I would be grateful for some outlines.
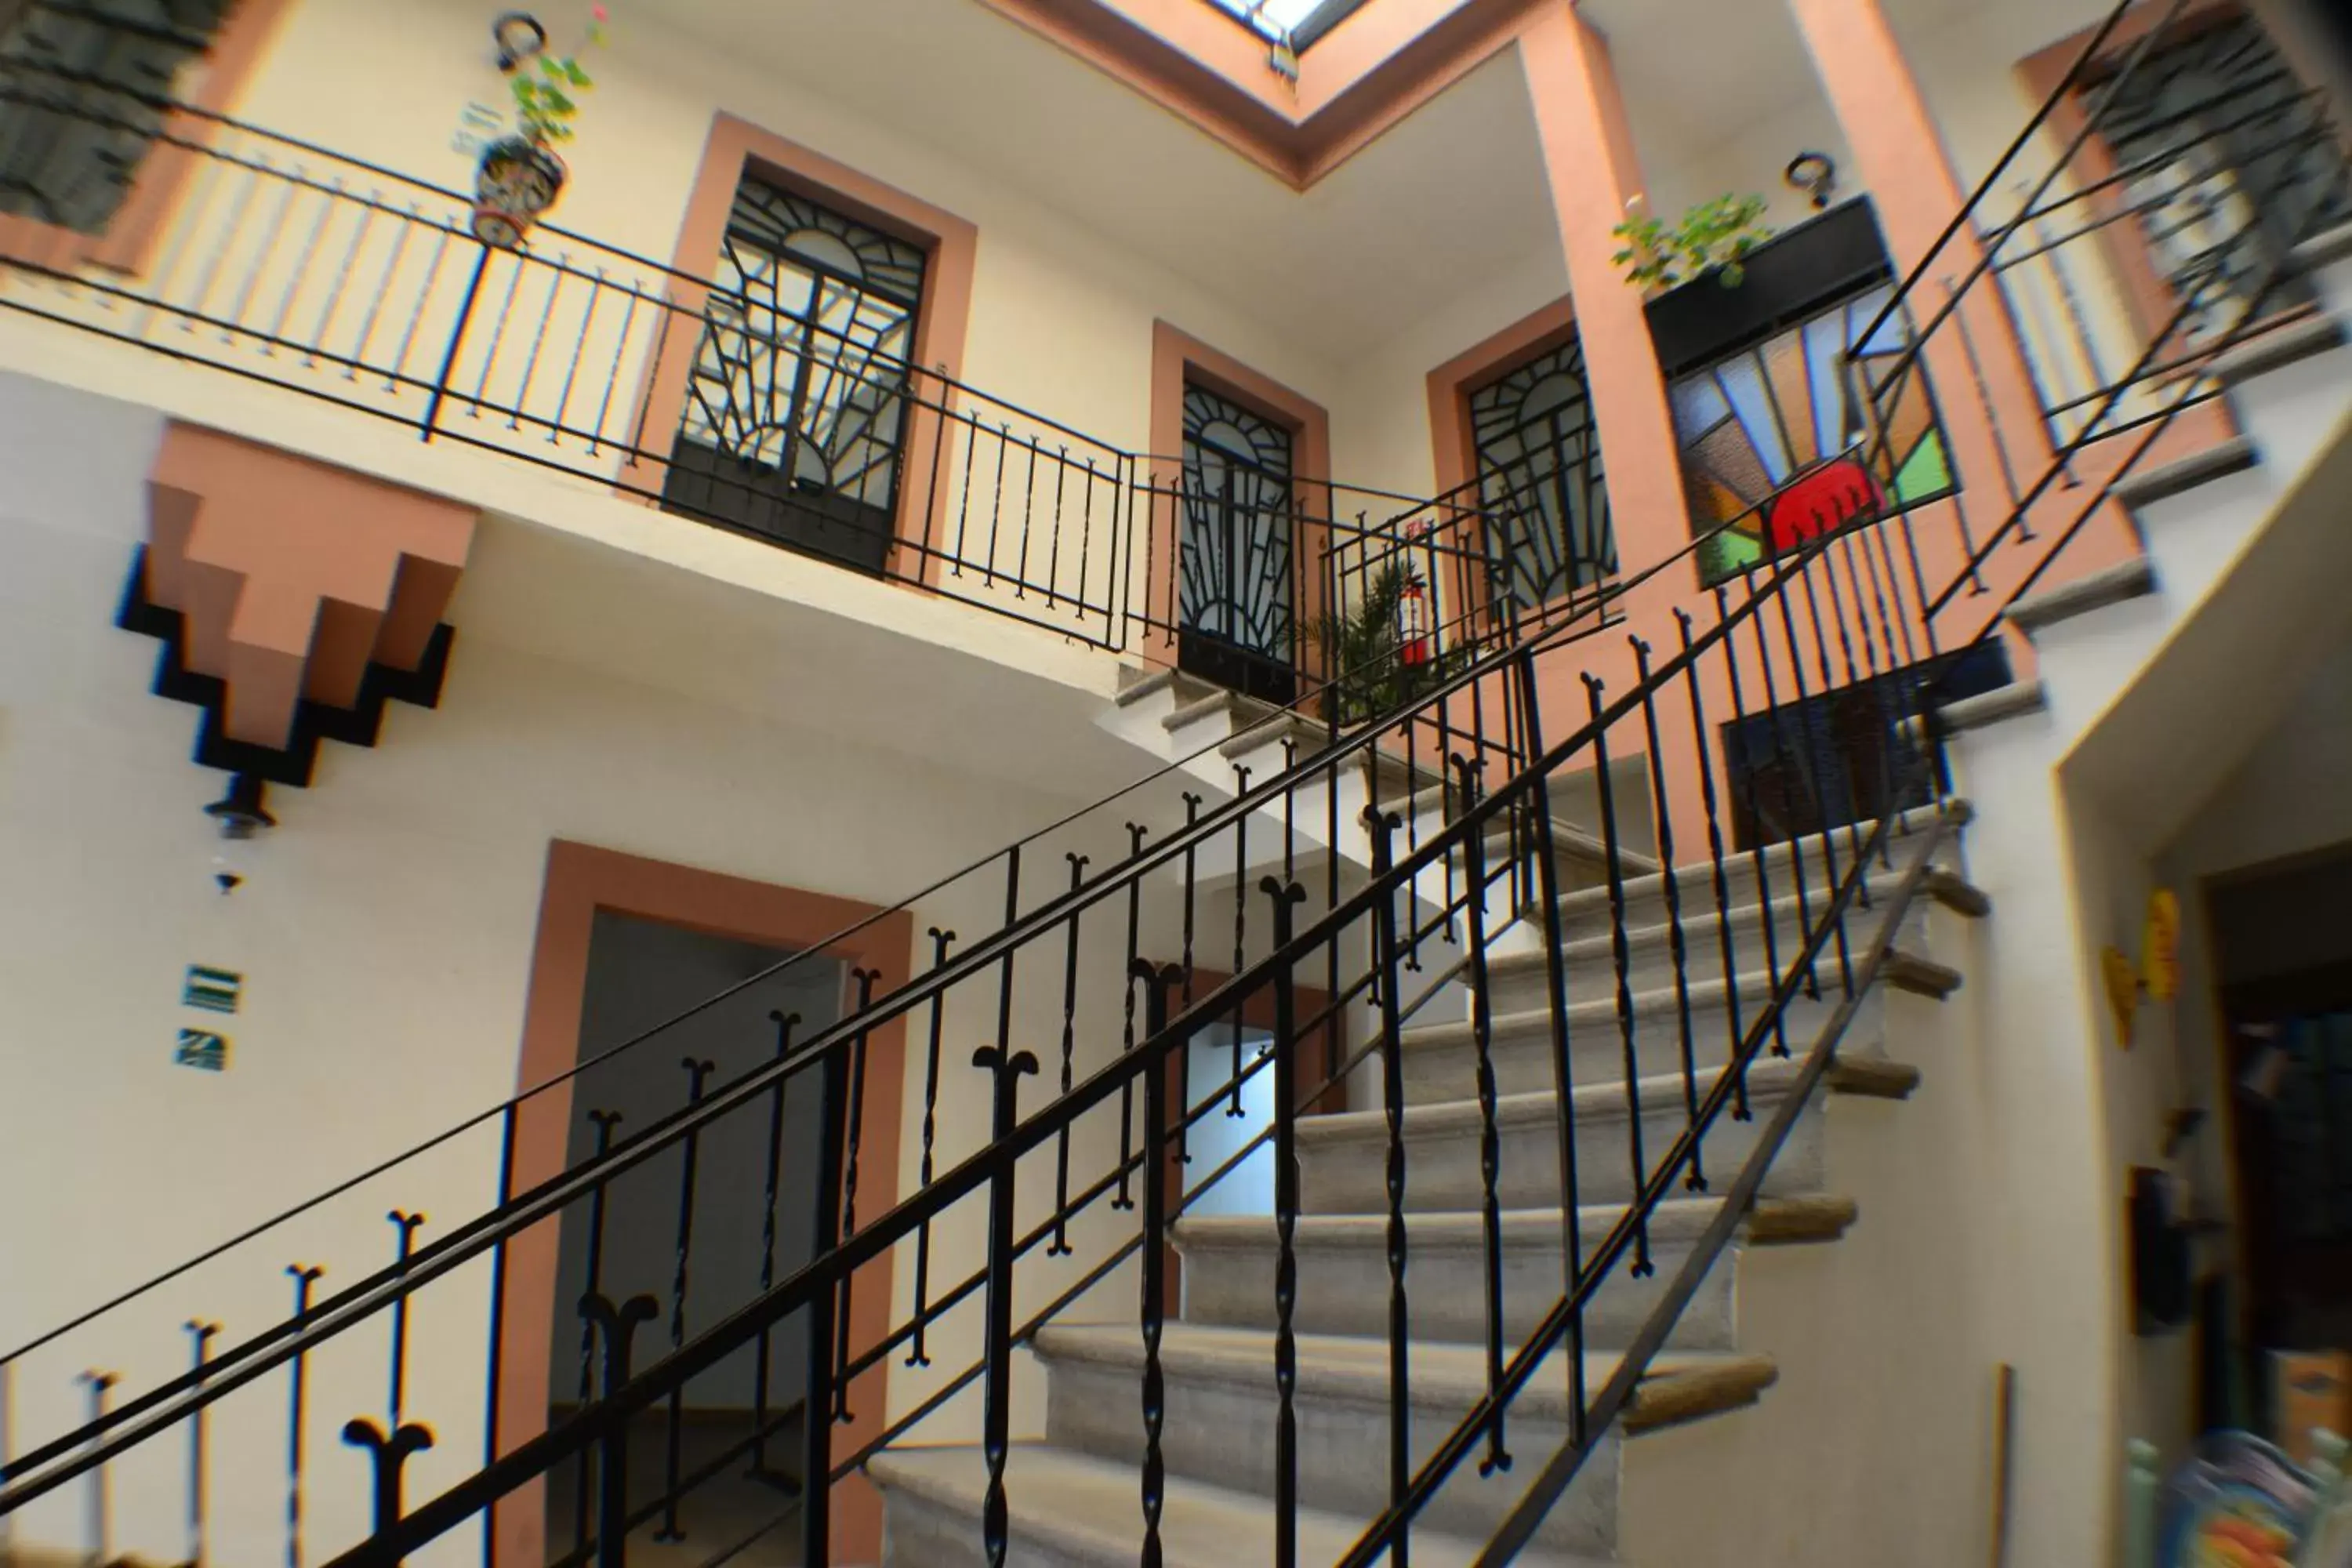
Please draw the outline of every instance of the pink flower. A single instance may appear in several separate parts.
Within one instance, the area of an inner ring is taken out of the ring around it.
[[[600,24],[609,19],[607,7],[602,4],[592,5],[591,14],[593,18]]]

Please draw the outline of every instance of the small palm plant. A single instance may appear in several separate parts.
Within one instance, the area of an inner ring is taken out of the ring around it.
[[[1326,611],[1310,626],[1307,637],[1322,652],[1330,684],[1325,695],[1328,710],[1342,727],[1375,720],[1433,690],[1453,670],[1455,661],[1433,648],[1433,638],[1417,638],[1422,657],[1414,658],[1401,620],[1408,595],[1426,589],[1419,576],[1402,563],[1392,562],[1372,572],[1356,603],[1338,615]]]

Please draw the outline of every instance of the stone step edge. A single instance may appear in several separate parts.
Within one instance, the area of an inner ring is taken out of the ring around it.
[[[1838,1240],[1859,1216],[1856,1200],[1840,1194],[1759,1198],[1750,1206],[1736,1240],[1751,1246],[1811,1244]],[[1219,1215],[1180,1219],[1170,1230],[1178,1251],[1261,1251],[1275,1246],[1275,1221],[1272,1215]],[[1301,1215],[1297,1221],[1296,1246],[1303,1252],[1314,1247],[1385,1250],[1388,1216],[1374,1215]],[[1475,1211],[1408,1211],[1406,1220],[1411,1253],[1485,1249],[1484,1218]],[[1648,1229],[1654,1244],[1695,1241],[1720,1210],[1721,1199],[1699,1197],[1664,1200],[1652,1210]],[[1559,1246],[1563,1217],[1559,1209],[1512,1209],[1502,1212],[1499,1227],[1503,1247]],[[1627,1204],[1579,1205],[1580,1234],[1595,1242],[1627,1214]]]
[[[1643,1372],[1626,1415],[1629,1436],[1752,1405],[1780,1377],[1776,1360],[1759,1352],[1662,1352]],[[1160,1360],[1167,1376],[1273,1393],[1273,1331],[1218,1328],[1209,1339],[1173,1324],[1162,1342]],[[1408,1347],[1412,1403],[1416,1409],[1459,1416],[1486,1394],[1481,1348],[1441,1342],[1412,1342]],[[1298,1394],[1304,1397],[1386,1404],[1390,1396],[1387,1368],[1360,1357],[1331,1353],[1340,1336],[1302,1334],[1296,1337]],[[1145,1357],[1136,1331],[1128,1325],[1049,1325],[1038,1332],[1032,1348],[1044,1363],[1077,1362],[1116,1368],[1140,1367]],[[1515,1415],[1565,1423],[1567,1416],[1564,1377],[1548,1367],[1539,1368],[1510,1407]],[[1587,1351],[1587,1386],[1591,1389],[1613,1373],[1622,1357],[1606,1350]]]
[[[1410,1142],[1479,1133],[1484,1121],[1475,1099],[1414,1103],[1403,1111],[1402,1137]],[[1297,1123],[1298,1141],[1304,1146],[1341,1145],[1359,1142],[1385,1143],[1386,1110],[1375,1110],[1300,1117]],[[1624,1120],[1631,1103],[1622,1081],[1576,1085],[1572,1090],[1576,1124]],[[1496,1121],[1498,1128],[1556,1124],[1557,1090],[1542,1089],[1496,1096]],[[1769,1058],[1749,1066],[1747,1089],[1751,1101],[1779,1100],[1792,1087],[1803,1065],[1793,1058]],[[1684,1111],[1683,1075],[1673,1072],[1643,1076],[1635,1084],[1645,1114]],[[1723,1068],[1704,1065],[1698,1074],[1700,1095],[1708,1093]]]
[[[1899,948],[1890,949],[1881,965],[1876,984],[1937,1001],[1945,1000],[1962,984],[1964,976],[1953,967]],[[1721,979],[1691,982],[1681,993],[1672,984],[1633,992],[1632,1016],[1639,1019],[1679,1012],[1685,995],[1694,1010],[1727,1002],[1733,988]],[[1401,1042],[1406,1049],[1451,1048],[1475,1044],[1474,1025],[1467,1019],[1410,1026],[1401,1032]],[[1552,1019],[1549,1007],[1497,1016],[1489,1021],[1490,1042],[1549,1032]],[[1567,1011],[1571,1026],[1605,1025],[1618,1020],[1616,998],[1605,995],[1570,1003]],[[1775,987],[1769,971],[1749,971],[1739,975],[1738,994],[1744,1000],[1769,998]],[[1816,959],[1816,969],[1829,968],[1820,980],[1824,999],[1837,983],[1833,948]]]

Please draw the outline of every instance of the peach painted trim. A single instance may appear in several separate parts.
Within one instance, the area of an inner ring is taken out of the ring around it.
[[[937,575],[937,558],[929,553],[932,521],[943,515],[950,474],[932,468],[941,409],[953,406],[951,383],[960,381],[970,323],[979,230],[971,222],[723,110],[713,121],[673,258],[670,324],[641,403],[641,444],[666,443],[679,426],[709,288],[699,281],[714,272],[737,188],[746,171],[923,247],[929,257],[910,357],[918,370],[902,449],[895,527],[901,546],[917,552],[925,582]],[[640,451],[623,468],[625,491],[636,500],[659,495],[667,464]]]
[[[602,908],[737,940],[802,951],[818,950],[880,973],[877,994],[905,984],[911,975],[912,912],[753,881],[556,838],[550,843],[520,1055],[519,1088],[547,1083],[576,1064],[593,916]],[[558,1226],[549,1220],[509,1243],[500,1320],[498,1451],[507,1453],[545,1430],[558,1252]],[[861,1185],[881,1213],[897,1202],[905,1026],[895,1019],[869,1036],[867,1092],[861,1121]],[[550,1088],[523,1105],[514,1123],[514,1191],[525,1191],[562,1173],[567,1154],[572,1096],[568,1081]],[[536,1481],[499,1504],[493,1523],[494,1568],[524,1568],[545,1561],[545,1504]],[[880,1560],[880,1497],[861,1476],[835,1487],[832,1540],[835,1561]],[[887,1249],[855,1275],[851,1330],[852,1355],[862,1354],[887,1336],[889,1327],[893,1260]],[[835,1440],[843,1452],[879,1434],[887,1406],[887,1358],[852,1384],[852,1417]],[[870,919],[874,922],[835,941],[836,934]]]
[[[1446,87],[1503,49],[1554,0],[1405,0],[1361,8],[1303,56],[1295,94],[1267,68],[1265,48],[1253,35],[1192,0],[981,0],[982,4],[1141,93],[1297,190],[1307,190]]]
[[[102,235],[91,236],[20,216],[0,216],[0,258],[58,270],[69,270],[86,263],[131,275],[145,271],[168,215],[176,205],[203,148],[218,133],[217,116],[226,113],[258,64],[293,0],[244,0],[227,16],[210,47],[197,59],[203,76],[187,105],[196,112],[175,111],[166,116],[161,134],[186,145],[153,144],[140,163],[131,190]]]
[[[2127,217],[2120,189],[2111,186],[2091,192],[2086,200],[2103,223],[2097,239],[2122,284],[2126,312],[2143,339],[2152,339],[2177,309],[2178,297],[2155,268],[2147,241],[2135,222]],[[2037,103],[2052,99],[2099,28],[2095,25],[2078,30],[2018,61],[2014,70],[2031,100]],[[2105,182],[2118,170],[2105,137],[2084,134],[2090,122],[2075,93],[2055,101],[2048,123],[2060,146],[2072,145],[2080,137],[2081,184]],[[2089,63],[2079,87],[2095,85],[2116,68],[2140,40],[2156,29],[2163,8],[2152,7],[2127,12],[2108,37],[2100,56]],[[2190,0],[2157,46],[2188,37],[2245,14],[2232,0]]]
[[[1292,546],[1294,615],[1308,625],[1322,610],[1319,574],[1309,569],[1324,552],[1331,499],[1329,419],[1325,407],[1159,319],[1153,324],[1150,426],[1151,545],[1146,563],[1144,658],[1168,665],[1176,659],[1176,609],[1181,601],[1179,530],[1184,388],[1190,379],[1292,430],[1297,442],[1293,499],[1302,516]]]

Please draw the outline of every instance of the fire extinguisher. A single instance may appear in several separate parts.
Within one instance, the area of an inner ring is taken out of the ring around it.
[[[1401,592],[1398,606],[1399,658],[1407,668],[1426,665],[1431,659],[1433,649],[1431,616],[1423,584],[1418,577],[1409,577]]]

